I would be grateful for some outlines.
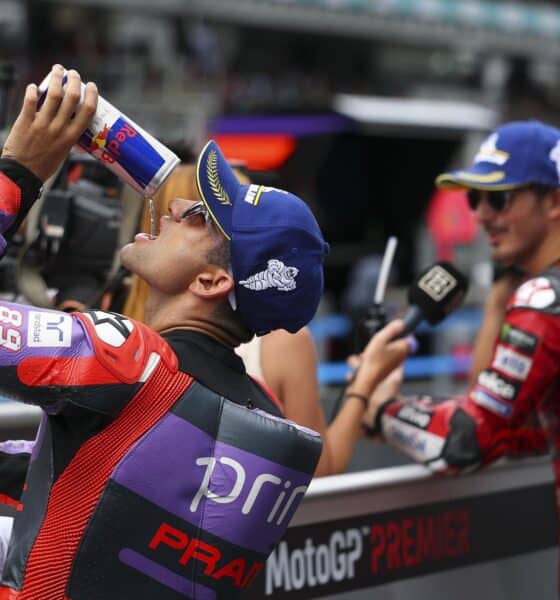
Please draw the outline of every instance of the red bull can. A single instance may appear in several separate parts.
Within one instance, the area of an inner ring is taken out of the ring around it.
[[[151,197],[179,162],[179,158],[168,148],[102,97],[99,95],[97,109],[90,125],[83,134],[78,143],[84,150],[92,155],[122,180],[130,185],[145,197]],[[44,99],[49,85],[50,73],[39,86],[40,104]],[[82,101],[85,93],[85,86],[82,82]],[[63,80],[64,88],[66,85],[66,74]]]

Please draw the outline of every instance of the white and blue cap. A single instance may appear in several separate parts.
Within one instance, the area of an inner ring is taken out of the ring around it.
[[[235,284],[235,304],[245,325],[255,334],[260,335],[276,329],[285,329],[290,332],[296,332],[310,321],[315,313],[322,295],[324,282],[323,259],[329,248],[311,211],[304,201],[292,194],[279,189],[256,185],[244,185],[239,182],[216,142],[210,140],[200,154],[197,164],[197,184],[200,195],[218,229],[230,242],[231,268]]]
[[[539,184],[551,187],[560,186],[560,130],[536,120],[510,122],[497,128],[485,139],[474,159],[473,165],[466,169],[441,174],[436,179],[436,186],[446,188],[459,187],[486,190],[506,190],[530,184]]]

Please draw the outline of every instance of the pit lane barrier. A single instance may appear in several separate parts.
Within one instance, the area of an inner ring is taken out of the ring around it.
[[[422,466],[410,465],[321,478],[313,481],[284,538],[273,552],[247,596],[253,600],[266,598],[299,600],[316,598],[402,600],[556,600],[557,528],[552,468],[547,456],[506,462],[475,473],[454,477],[435,476]]]

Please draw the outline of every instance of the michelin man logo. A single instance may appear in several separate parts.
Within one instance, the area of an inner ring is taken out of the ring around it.
[[[268,261],[266,270],[261,271],[251,276],[245,280],[239,281],[239,284],[254,291],[262,291],[271,288],[275,288],[281,291],[291,291],[295,289],[297,285],[295,279],[299,272],[298,268],[285,265],[281,260],[276,259],[272,259]]]
[[[509,153],[498,149],[496,146],[499,135],[495,133],[489,136],[481,145],[479,150],[474,160],[475,163],[482,162],[487,162],[499,165],[504,165],[509,158]]]

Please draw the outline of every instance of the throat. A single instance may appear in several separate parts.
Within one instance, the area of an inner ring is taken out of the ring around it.
[[[211,337],[223,345],[233,349],[241,343],[241,340],[228,330],[210,321],[198,319],[190,321],[186,320],[175,324],[171,323],[162,328],[155,329],[161,334],[168,333],[172,331],[181,330],[186,330],[195,331],[207,335]]]
[[[222,317],[216,306],[198,302],[187,294],[180,297],[170,298],[151,290],[145,305],[144,323],[160,334],[180,329],[195,331],[210,336],[223,345],[234,348],[244,341],[242,331],[235,324],[234,320]]]

